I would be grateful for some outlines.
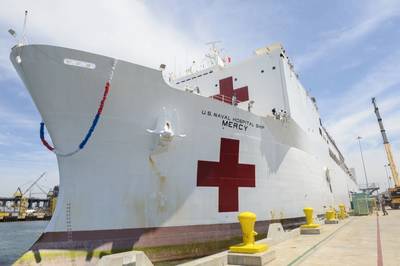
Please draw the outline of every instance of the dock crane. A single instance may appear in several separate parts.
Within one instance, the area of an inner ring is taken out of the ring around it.
[[[45,176],[46,172],[44,172],[26,189],[23,193],[20,187],[18,187],[16,193],[15,191],[14,196],[15,200],[19,202],[18,206],[19,208],[18,219],[25,219],[26,211],[28,207],[28,198],[24,195],[31,190],[33,186],[35,186],[40,179]]]
[[[400,208],[400,183],[399,176],[393,155],[390,143],[389,142],[383,124],[382,119],[379,112],[379,108],[377,106],[376,101],[374,96],[372,99],[372,103],[374,107],[374,112],[375,112],[380,129],[382,135],[384,147],[386,152],[389,168],[390,166],[391,174],[391,178],[393,179],[394,183],[394,187],[392,188],[388,188],[388,190],[390,197],[390,204],[391,208],[396,209]]]
[[[16,197],[20,197],[23,196],[32,189],[33,186],[37,185],[38,181],[43,177],[45,176],[46,172],[44,172],[36,179],[35,179],[33,183],[32,183],[23,193],[20,187],[18,187],[16,193],[14,193],[15,198]]]

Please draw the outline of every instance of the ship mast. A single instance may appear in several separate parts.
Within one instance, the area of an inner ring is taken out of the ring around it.
[[[221,41],[212,41],[205,44],[210,46],[210,52],[204,56],[209,59],[209,62],[211,66],[216,65],[223,67],[225,66],[225,62],[224,61],[221,57],[221,49],[218,48],[217,45]]]
[[[379,112],[379,108],[377,106],[375,98],[376,97],[372,98],[372,103],[374,106],[374,111],[376,115],[380,129],[382,136],[385,149],[391,172],[393,180],[394,180],[395,187],[400,187],[400,183],[397,169],[393,155],[392,151],[391,146],[387,137],[386,132],[383,125],[382,119]]]

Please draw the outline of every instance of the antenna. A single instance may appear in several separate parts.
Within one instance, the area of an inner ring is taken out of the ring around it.
[[[220,57],[220,51],[217,46],[218,43],[221,43],[221,41],[210,41],[212,42],[207,42],[206,45],[208,45],[210,48],[210,53],[205,55],[209,60],[212,66],[213,65],[218,65]]]
[[[26,30],[27,18],[28,12],[29,11],[25,10],[24,21],[23,25],[23,29],[21,38],[18,42],[18,46],[21,46],[27,43],[26,36]],[[9,34],[16,39],[17,39],[17,34],[15,30],[11,28],[8,31]]]
[[[218,44],[222,42],[220,41],[212,41],[208,42],[207,41],[206,45],[212,46],[210,47],[215,49],[216,48],[216,44]]]
[[[24,21],[23,27],[22,38],[20,42],[20,44],[25,44],[27,43],[26,36],[26,27],[28,12],[29,11],[25,10]]]

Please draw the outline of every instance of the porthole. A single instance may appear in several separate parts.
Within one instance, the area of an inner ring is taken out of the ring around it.
[[[261,73],[264,73],[264,70],[261,70]]]
[[[237,81],[237,78],[235,78],[234,81]]]
[[[275,70],[277,68],[274,66],[273,65],[272,70]]]

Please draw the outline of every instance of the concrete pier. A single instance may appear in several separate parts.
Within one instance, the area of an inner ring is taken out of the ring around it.
[[[343,220],[338,224],[323,225],[324,230],[321,235],[299,236],[272,247],[276,252],[276,259],[267,265],[400,265],[400,253],[397,251],[400,246],[400,210],[388,210],[389,216],[382,216],[382,212],[368,216],[353,217]]]
[[[276,256],[274,260],[269,262],[267,266],[294,265],[332,265],[363,265],[394,266],[400,265],[400,253],[398,250],[400,246],[400,210],[394,210],[388,209],[389,215],[384,217],[380,211],[378,217],[376,212],[368,216],[358,216],[352,217],[342,220],[337,224],[331,224],[321,225],[321,234],[317,235],[308,235],[292,234],[291,238],[278,243],[273,239],[268,238],[258,241],[270,244],[270,250],[274,251]],[[195,260],[184,265],[190,266],[201,265],[227,265],[227,261],[222,259],[227,253],[223,252],[209,257],[209,259],[203,258],[201,264],[197,264]],[[220,259],[217,264],[215,258]],[[207,260],[207,264],[203,262]]]

